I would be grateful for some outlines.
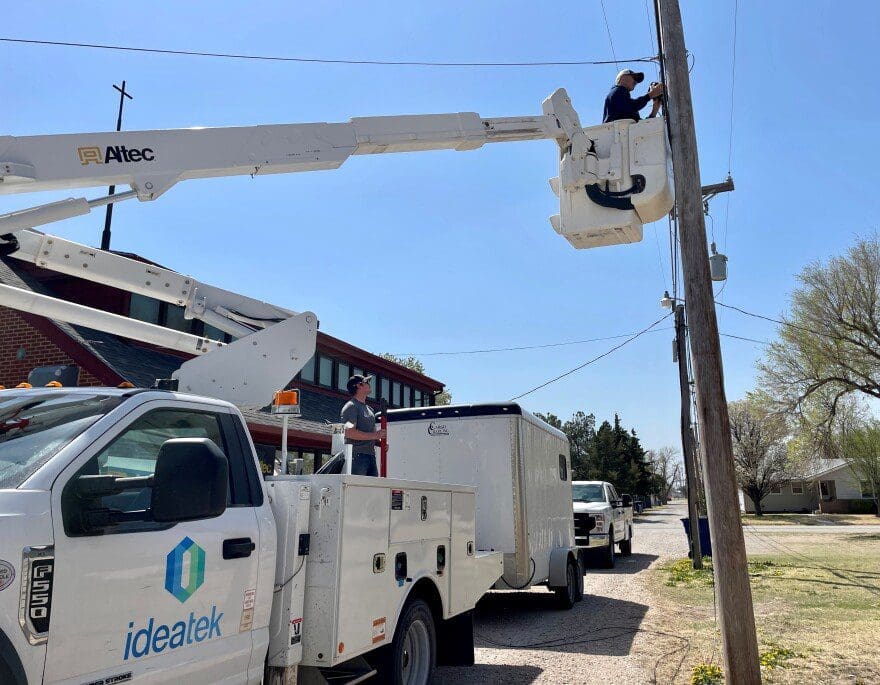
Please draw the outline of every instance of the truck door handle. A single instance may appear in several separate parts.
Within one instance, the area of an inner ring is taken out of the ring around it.
[[[243,538],[234,538],[223,540],[223,559],[233,559],[249,557],[256,547],[255,543],[248,537]]]

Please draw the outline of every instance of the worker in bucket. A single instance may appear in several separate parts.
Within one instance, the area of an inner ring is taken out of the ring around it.
[[[663,85],[659,83],[653,83],[645,95],[635,98],[630,95],[636,86],[644,80],[644,73],[625,69],[618,73],[615,83],[605,100],[604,109],[603,123],[608,123],[613,121],[630,119],[638,122],[641,118],[639,113],[649,102],[653,102],[653,107],[649,119],[657,114],[661,105],[661,97],[663,93]]]
[[[357,475],[378,476],[375,454],[375,443],[386,438],[386,430],[376,430],[376,418],[374,413],[366,403],[366,399],[370,393],[372,376],[352,375],[347,382],[347,389],[352,398],[341,409],[341,418],[345,425],[345,443],[352,446],[352,460],[351,473]]]

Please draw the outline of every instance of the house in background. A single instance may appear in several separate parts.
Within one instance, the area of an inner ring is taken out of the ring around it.
[[[802,477],[776,487],[762,502],[762,510],[766,513],[779,513],[783,512],[806,513],[818,511],[824,513],[876,513],[874,498],[869,482],[857,479],[843,459],[821,460],[817,466]],[[741,492],[741,509],[747,513],[754,513],[755,509],[754,504],[745,492]]]
[[[0,306],[0,385],[12,387],[25,380],[37,366],[50,375],[33,382],[43,385],[55,374],[68,374],[73,384],[89,386],[116,386],[125,381],[143,388],[151,387],[156,379],[169,378],[190,355]],[[367,401],[377,409],[381,398],[392,408],[433,406],[435,395],[445,388],[441,382],[319,331],[315,355],[288,386],[300,388],[302,415],[289,420],[288,459],[300,459],[305,474],[317,470],[330,454],[332,427],[328,424],[340,421],[340,410],[348,398],[345,386],[349,376],[360,373],[375,375],[373,395]],[[230,336],[199,321],[184,319],[182,307],[41,268],[10,257],[0,258],[0,283],[197,335],[230,342]],[[244,410],[244,416],[262,463],[267,467],[281,457],[282,418],[265,411]],[[116,253],[149,264],[155,263],[133,254]]]

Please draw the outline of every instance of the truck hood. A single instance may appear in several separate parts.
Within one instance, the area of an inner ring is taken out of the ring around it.
[[[573,509],[575,513],[602,513],[610,508],[608,504],[603,502],[588,503],[580,502],[573,502]]]
[[[4,633],[21,659],[30,682],[38,682],[39,674],[42,674],[45,646],[31,646],[27,642],[18,621],[22,574],[21,570],[23,548],[54,544],[50,505],[50,492],[34,490],[0,490],[0,632]]]

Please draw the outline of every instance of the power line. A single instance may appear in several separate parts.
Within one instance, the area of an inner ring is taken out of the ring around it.
[[[604,3],[604,0],[600,0],[601,7],[608,37],[614,62],[618,66],[619,66],[615,51],[611,32]]]
[[[653,53],[656,54],[657,50],[656,43],[654,35],[654,26],[651,17],[649,7],[648,0],[645,0],[645,5],[646,17],[648,24],[648,28],[651,48]]]
[[[735,78],[737,38],[738,0],[735,1],[733,29],[734,29],[732,57],[731,84],[729,135],[728,166],[728,175],[731,175],[732,145],[733,135],[734,113]]]
[[[438,67],[538,67],[561,66],[587,66],[642,62],[655,62],[655,57],[643,57],[618,60],[614,54],[614,60],[564,60],[505,62],[459,62],[398,60],[315,58],[200,51],[157,48],[145,48],[120,45],[27,39],[0,37],[0,42],[35,45],[82,48],[157,54],[263,61],[352,65]]]
[[[839,336],[833,335],[795,324],[763,315],[748,311],[738,307],[720,302],[715,299],[715,304],[725,308],[733,310],[748,316],[805,332],[815,336],[841,343],[852,345],[855,341]]]
[[[720,333],[720,335],[726,337],[744,341],[752,342],[764,345],[769,345],[773,343],[767,341],[750,338],[742,336],[733,335],[733,334]]]
[[[646,333],[666,319],[672,316],[672,312],[670,312],[637,333],[628,338],[621,343],[611,348],[605,352],[576,367],[557,376],[531,389],[512,398],[510,401],[515,401],[564,378],[608,356]]]
[[[663,283],[664,287],[664,291],[668,291],[667,284],[665,277],[665,267],[663,263],[662,252],[659,239],[658,229],[656,223],[654,225],[654,231],[655,239],[658,255],[658,259],[661,276]]]
[[[728,167],[728,176],[731,177],[732,159],[732,148],[734,124],[734,107],[735,85],[736,61],[737,36],[738,20],[738,0],[735,0],[733,29],[734,29],[732,57],[731,80],[730,112],[729,123]],[[727,234],[729,217],[730,201],[729,195],[726,200],[723,248],[726,253],[727,247]]]
[[[588,343],[629,337],[636,334],[632,333],[627,333],[588,339],[512,347],[491,348],[470,350],[447,351],[396,353],[391,353],[395,356],[400,357],[450,356],[493,353],[498,352],[518,351],[550,348]],[[650,332],[658,332],[672,329],[668,327],[667,328],[657,329]]]

